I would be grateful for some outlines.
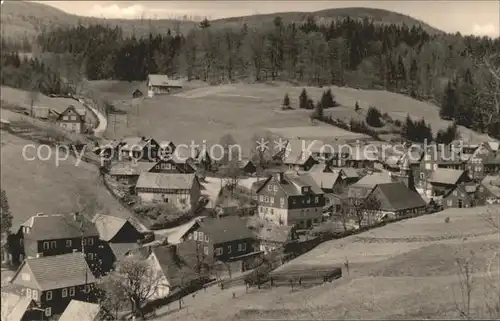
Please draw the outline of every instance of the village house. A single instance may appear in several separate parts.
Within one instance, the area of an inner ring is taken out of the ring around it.
[[[15,293],[11,293],[2,289],[1,296],[1,321],[24,321],[39,320],[43,319],[42,312],[32,309],[35,307],[35,303],[31,297],[21,296]]]
[[[160,141],[159,143],[158,141],[159,148],[158,157],[160,160],[168,157],[173,154],[176,150],[177,147],[176,146],[172,141]]]
[[[102,214],[97,214],[93,217],[92,221],[95,225],[99,233],[100,242],[99,249],[99,273],[105,273],[111,270],[115,262],[124,258],[130,251],[135,249],[138,247],[138,243],[144,240],[144,235],[135,228],[129,220]]]
[[[500,175],[488,175],[482,180],[480,185],[478,188],[477,197],[481,205],[488,204],[500,204]]]
[[[478,187],[478,184],[457,184],[454,188],[450,190],[440,198],[438,200],[443,209],[452,208],[466,208],[475,206],[474,201],[476,191]]]
[[[131,160],[151,162],[156,162],[158,159],[158,154],[160,146],[153,138],[139,137],[124,137],[120,143],[120,160],[126,161]]]
[[[150,171],[155,165],[154,163],[146,162],[119,162],[113,164],[109,170],[110,177],[114,179],[118,182],[134,186],[136,185],[140,175],[145,172]]]
[[[324,193],[321,188],[317,185],[309,174],[296,174],[279,172],[271,176],[265,181],[261,185],[257,191],[258,199],[258,213],[260,217],[273,222],[279,225],[296,225],[302,229],[306,229],[322,221],[322,210],[325,204]]]
[[[194,218],[188,222],[176,228],[175,232],[168,235],[167,240],[169,244],[178,244],[190,239],[193,239],[193,232],[200,227],[200,221],[206,217],[204,216],[199,216]]]
[[[141,255],[150,265],[155,273],[155,276],[159,281],[151,300],[163,298],[176,292],[184,290],[196,284],[203,284],[207,282],[209,278],[209,268],[211,264],[205,258],[202,253],[196,251],[197,247],[189,243],[183,243],[175,245],[171,244],[151,247],[141,249]]]
[[[72,299],[90,301],[94,301],[93,287],[96,281],[82,253],[71,253],[60,255],[27,259],[22,263],[10,282],[20,295],[31,298],[36,303],[37,307],[44,310],[45,317],[49,317],[60,314],[64,311]]]
[[[101,308],[99,304],[88,302],[76,300],[71,300],[69,304],[60,317],[59,317],[58,321],[76,321],[74,320],[83,321],[101,321],[103,316]]]
[[[58,115],[60,114],[53,109],[48,107],[40,106],[33,106],[31,110],[32,114],[31,116],[38,119],[47,120],[51,119],[52,120],[57,119]]]
[[[150,98],[156,95],[166,94],[170,93],[174,89],[179,89],[183,87],[183,83],[179,80],[175,80],[171,79],[166,75],[154,74],[150,74],[147,79],[148,95]]]
[[[256,237],[259,242],[260,249],[263,253],[268,254],[283,248],[287,245],[298,240],[298,236],[296,232],[296,228],[292,226],[279,225],[269,223],[265,224],[256,231]]]
[[[192,240],[190,239],[191,235],[189,233],[187,242],[194,241],[200,246],[200,252],[212,262],[221,261],[221,262],[238,261],[244,261],[236,264],[244,264],[245,259],[250,259],[254,253],[258,253],[258,244],[253,234],[247,226],[246,220],[235,216],[230,216],[221,218],[205,218],[200,221],[200,227],[192,233]]]
[[[175,174],[155,173],[145,172],[140,174],[139,178],[136,185],[135,190],[140,200],[145,203],[169,203],[181,209],[190,210],[188,209],[196,208],[201,196],[201,186],[199,181],[195,174]]]
[[[425,213],[427,204],[417,192],[410,190],[403,182],[393,182],[387,183],[377,184],[368,196],[369,197],[373,197],[379,201],[379,207],[377,210],[377,219],[394,219],[394,218],[420,215]]]
[[[101,156],[100,157],[110,161],[119,159],[119,148],[121,144],[120,141],[116,140],[104,140],[100,142],[96,142],[96,146],[93,148],[93,152],[97,155]]]
[[[363,199],[367,197],[377,185],[382,184],[392,183],[393,181],[392,176],[387,172],[380,173],[372,173],[365,176],[355,183],[348,187],[348,197],[356,199]]]
[[[442,196],[446,194],[451,190],[455,189],[457,185],[462,183],[466,183],[470,181],[470,179],[466,171],[462,170],[458,170],[445,168],[437,168],[432,174],[428,180],[428,184],[424,194],[430,197]]]
[[[479,145],[471,156],[468,160],[466,166],[468,173],[471,178],[476,181],[481,181],[486,175],[500,173],[500,153],[495,152],[488,143],[484,143]]]
[[[309,174],[313,181],[322,189],[324,193],[330,193],[339,192],[347,186],[342,179],[341,170],[338,170],[333,172],[326,172],[310,171]]]
[[[56,124],[62,128],[68,131],[78,133],[84,133],[86,129],[85,127],[86,115],[86,109],[77,108],[73,106],[69,106],[69,107],[57,116],[56,120]]]
[[[148,172],[154,173],[173,174],[192,174],[196,172],[196,170],[189,158],[187,159],[178,156],[177,153],[175,153],[169,157],[166,157],[158,161]]]
[[[15,235],[22,246],[12,256],[15,264],[21,263],[26,258],[45,257],[71,253],[84,250],[87,258],[91,265],[97,261],[97,251],[99,234],[94,224],[89,220],[79,213],[50,215],[39,213],[21,224]]]
[[[438,145],[431,145],[423,152],[420,161],[420,167],[415,176],[416,184],[419,188],[426,189],[430,179],[434,172],[439,169],[465,170],[465,163],[459,151],[453,148],[448,148]]]

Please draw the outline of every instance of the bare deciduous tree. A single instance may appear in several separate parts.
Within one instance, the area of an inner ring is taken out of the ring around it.
[[[353,218],[358,225],[358,229],[362,227],[364,222],[366,221],[368,225],[373,224],[374,215],[380,208],[380,202],[377,198],[372,195],[370,195],[365,198],[359,198],[353,197],[346,200],[343,205],[345,209],[341,209],[344,214],[342,214],[345,219]]]

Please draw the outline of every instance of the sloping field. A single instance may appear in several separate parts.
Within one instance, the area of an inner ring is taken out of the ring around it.
[[[60,162],[59,166],[56,165],[55,152],[51,149],[52,157],[46,161],[40,160],[40,156],[35,160],[27,160],[33,157],[37,157],[36,150],[32,147],[26,149],[26,160],[23,154],[23,147],[33,143],[12,135],[2,130],[1,137],[1,186],[6,191],[11,211],[14,217],[14,225],[22,222],[39,211],[48,214],[78,210],[77,195],[83,195],[91,201],[95,201],[106,212],[119,217],[128,217],[128,213],[105,188],[99,180],[98,168],[81,161],[76,167],[76,158],[71,158]],[[41,158],[47,158],[49,151],[47,146],[39,149]]]
[[[463,306],[460,292],[459,265],[468,259],[473,273],[472,311],[474,317],[491,318],[485,311],[485,304],[497,299],[492,287],[500,281],[500,258],[497,254],[500,250],[499,234],[490,224],[484,223],[486,215],[500,221],[500,209],[498,206],[469,209],[451,210],[391,224],[359,235],[324,243],[311,251],[282,266],[283,270],[323,265],[335,265],[343,267],[343,277],[333,282],[310,288],[292,290],[288,287],[245,291],[244,287],[231,288],[225,291],[215,288],[197,293],[195,298],[190,298],[182,310],[167,311],[162,309],[159,313],[171,320],[270,320],[307,320],[358,319],[416,319],[455,318],[459,316],[456,306]],[[401,239],[400,235],[419,236],[419,241]],[[483,236],[471,237],[469,227]],[[349,274],[343,265],[347,259],[349,263]],[[368,244],[362,239],[379,239]],[[444,218],[450,216],[450,223],[445,223]],[[216,309],[222,305],[225,309]],[[436,228],[429,228],[433,223]]]
[[[202,143],[204,139],[209,144],[218,143],[222,135],[231,134],[242,147],[253,145],[252,136],[256,133],[260,135],[269,128],[280,129],[288,136],[313,137],[319,139],[330,139],[345,136],[346,132],[331,126],[312,126],[309,117],[311,110],[298,110],[298,98],[303,87],[295,87],[277,84],[272,85],[258,84],[236,84],[216,86],[205,86],[201,84],[190,84],[182,92],[170,95],[147,98],[139,102],[132,102],[131,95],[137,85],[115,82],[95,82],[94,86],[110,93],[114,98],[124,100],[119,108],[129,111],[128,116],[122,115],[112,116],[106,135],[110,138],[131,135],[152,136],[160,140],[172,140],[177,143]],[[425,117],[426,121],[430,123],[435,131],[445,127],[450,123],[439,119],[438,107],[428,103],[418,101],[402,95],[381,91],[332,87],[333,94],[342,107],[329,109],[324,112],[340,119],[360,118],[360,114],[353,111],[356,100],[362,109],[361,114],[372,104],[380,109],[382,113],[386,112],[394,118],[403,120],[408,113],[415,118]],[[316,101],[327,88],[305,87],[310,97]],[[290,97],[292,106],[295,110],[283,111],[280,106],[286,92]],[[461,129],[463,138],[469,140],[485,138],[465,129]],[[312,127],[324,127],[330,130],[317,134]]]

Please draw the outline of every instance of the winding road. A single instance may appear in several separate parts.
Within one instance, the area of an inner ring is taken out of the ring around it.
[[[87,100],[86,102],[85,99],[80,98],[77,100],[81,103],[87,108],[95,115],[98,120],[98,125],[94,130],[94,136],[101,138],[107,127],[107,118],[99,111],[94,107],[89,104]]]

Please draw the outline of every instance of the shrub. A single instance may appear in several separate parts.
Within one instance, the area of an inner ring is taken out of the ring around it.
[[[377,127],[378,128],[383,126],[383,124],[381,120],[381,116],[382,116],[379,110],[376,108],[372,106],[368,109],[368,111],[366,117],[366,123],[371,126],[373,127]]]

